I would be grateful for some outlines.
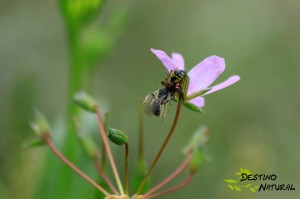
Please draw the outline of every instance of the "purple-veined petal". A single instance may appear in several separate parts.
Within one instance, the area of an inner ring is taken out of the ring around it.
[[[151,47],[151,50],[160,60],[166,68],[168,71],[169,73],[172,70],[176,69],[177,67],[175,63],[173,61],[164,51],[153,49]]]
[[[177,53],[172,53],[172,59],[175,64],[176,65],[178,69],[184,70],[184,59],[181,54]]]
[[[203,106],[204,108],[205,103],[205,99],[203,97],[199,96],[199,97],[194,98],[188,101],[188,102],[193,104],[201,109]]]
[[[225,81],[216,85],[212,87],[213,88],[204,94],[205,95],[206,95],[217,91],[227,87],[235,83],[240,80],[240,77],[237,75],[233,75],[235,76],[232,76]]]
[[[194,92],[196,92],[205,89],[214,82],[219,75],[225,70],[225,62],[223,58],[214,55],[209,57],[208,57],[198,64],[191,70],[187,73],[190,79],[189,81],[188,94],[189,95]]]

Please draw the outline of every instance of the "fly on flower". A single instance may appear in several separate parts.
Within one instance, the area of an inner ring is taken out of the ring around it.
[[[185,72],[184,60],[181,54],[177,53],[172,53],[172,56],[170,57],[163,51],[154,49],[150,49],[163,64],[169,73],[169,77],[164,82],[178,85],[180,89],[175,91],[171,89],[173,94],[176,93],[182,95],[182,99],[183,105],[192,110],[197,112],[201,112],[205,104],[204,96],[211,93],[218,91],[227,87],[235,83],[241,79],[238,75],[234,75],[229,78],[225,81],[214,86],[210,87],[210,86],[218,77],[225,69],[225,63],[224,59],[215,55],[208,57],[194,67],[188,72]],[[184,71],[184,76],[183,81],[179,83],[176,83],[176,71]],[[156,100],[160,99],[157,92],[151,96],[153,102]],[[161,89],[166,88],[166,83],[161,84],[165,87]],[[147,105],[147,96],[145,101]],[[182,91],[181,93],[177,91]]]
[[[176,69],[175,70],[171,70],[167,77],[166,76],[165,80],[161,81],[161,85],[164,87],[158,90],[147,96],[146,97],[144,101],[145,108],[144,110],[147,115],[152,116],[150,115],[160,116],[162,112],[163,119],[164,118],[167,110],[167,105],[171,106],[171,101],[175,99],[175,97],[180,98],[182,99],[184,95],[184,90],[186,87],[188,81],[188,77],[186,72],[184,70]]]

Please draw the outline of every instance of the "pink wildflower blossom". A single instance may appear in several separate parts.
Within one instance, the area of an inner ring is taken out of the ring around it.
[[[203,96],[223,89],[235,83],[241,79],[238,75],[233,75],[223,82],[211,87],[209,87],[219,76],[225,69],[225,62],[223,58],[214,55],[209,57],[208,57],[198,64],[191,69],[188,73],[189,80],[189,84],[187,92],[187,96],[185,96],[186,101],[185,104],[190,108],[192,108],[188,105],[195,107],[191,109],[195,109],[197,107],[200,111],[205,104],[205,100]],[[170,58],[164,51],[153,49],[151,50],[163,64],[169,72],[172,70],[178,69],[185,70],[184,60],[181,54],[177,53],[172,53],[172,56]]]

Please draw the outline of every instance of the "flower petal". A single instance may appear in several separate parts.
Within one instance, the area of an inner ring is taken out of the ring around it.
[[[178,69],[184,70],[184,60],[181,54],[177,53],[172,53],[172,59],[175,64],[176,65]]]
[[[205,99],[203,97],[199,96],[199,97],[194,98],[188,101],[188,102],[193,104],[201,109],[203,106],[204,108],[205,103]]]
[[[172,70],[176,69],[177,67],[175,63],[173,61],[164,51],[153,49],[151,47],[151,50],[160,60],[169,72]]]
[[[217,91],[227,87],[235,83],[240,80],[240,77],[237,75],[233,75],[235,76],[232,76],[225,81],[212,87],[213,88],[204,94],[205,95],[206,95]]]
[[[188,95],[192,94],[191,93],[206,89],[210,84],[214,82],[219,75],[225,70],[225,62],[223,58],[214,55],[205,59],[194,67],[191,71],[187,72],[190,79],[188,91]]]

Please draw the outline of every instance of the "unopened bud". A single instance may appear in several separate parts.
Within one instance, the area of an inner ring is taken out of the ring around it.
[[[122,145],[126,143],[127,143],[128,138],[126,134],[122,131],[117,129],[111,128],[109,128],[108,133],[108,138],[114,143],[118,145]]]
[[[203,164],[205,159],[205,155],[204,146],[208,139],[208,129],[205,127],[201,127],[203,128],[199,128],[194,134],[188,145],[185,147],[184,152],[185,153],[187,154],[191,154],[191,160],[189,164],[189,169],[191,174],[195,174],[201,167]]]
[[[84,92],[81,91],[81,92],[76,93],[74,96],[74,100],[78,106],[79,106],[87,111],[95,113],[97,109],[98,105],[96,101],[94,99]]]
[[[202,147],[197,148],[195,151],[193,151],[191,160],[189,166],[189,170],[191,174],[195,174],[202,166],[204,162],[204,151]]]
[[[48,134],[50,130],[48,122],[46,118],[41,112],[37,111],[36,112],[35,117],[35,121],[31,123],[31,127],[35,133],[36,135],[41,136],[43,134]]]
[[[184,149],[184,153],[189,153],[204,145],[208,140],[208,128],[205,127],[201,127],[194,133],[192,138],[188,144]]]
[[[98,152],[98,148],[95,142],[91,137],[86,136],[83,136],[79,137],[80,142],[84,150],[89,157],[90,158],[93,160],[96,160],[97,158]]]

